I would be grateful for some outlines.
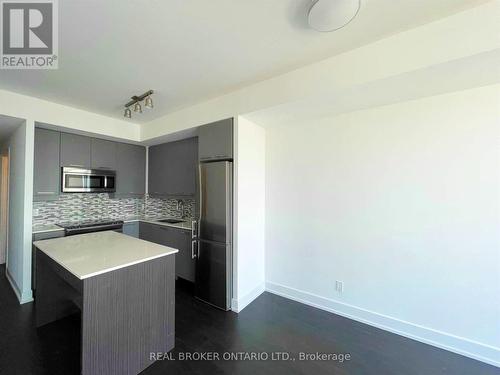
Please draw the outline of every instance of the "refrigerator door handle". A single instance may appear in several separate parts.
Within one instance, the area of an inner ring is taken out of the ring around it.
[[[202,174],[202,166],[200,162],[198,165],[199,191],[199,212],[198,210],[199,219],[197,223],[196,234],[198,237],[201,232],[201,221],[203,206],[203,195]]]
[[[196,240],[193,240],[191,244],[191,251],[192,259],[198,258],[197,257],[197,255],[195,251],[195,246],[197,242]]]
[[[192,225],[191,238],[193,239],[197,238],[198,234],[197,233],[197,225],[198,225],[196,220],[192,220],[191,225]]]

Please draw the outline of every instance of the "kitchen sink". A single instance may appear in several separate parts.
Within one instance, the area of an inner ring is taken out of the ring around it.
[[[158,220],[158,222],[173,224],[181,223],[185,222],[185,220],[175,219],[161,219],[163,220]]]

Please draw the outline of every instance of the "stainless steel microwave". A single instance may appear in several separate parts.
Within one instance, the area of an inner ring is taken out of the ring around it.
[[[116,173],[112,170],[102,170],[86,169],[70,167],[62,167],[62,192],[84,193],[95,192],[116,192]]]

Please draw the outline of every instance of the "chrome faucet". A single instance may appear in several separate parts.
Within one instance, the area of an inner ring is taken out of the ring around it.
[[[184,219],[185,217],[185,206],[183,201],[179,199],[178,201],[177,199],[177,210],[180,210],[181,212],[181,218]]]

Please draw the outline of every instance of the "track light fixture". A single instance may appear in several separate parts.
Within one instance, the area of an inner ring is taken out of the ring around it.
[[[142,113],[142,109],[141,102],[144,101],[144,107],[152,109],[153,107],[153,101],[151,95],[154,93],[152,89],[139,96],[132,96],[130,101],[125,105],[124,118],[132,118],[132,113],[129,107],[133,106],[133,111],[137,113]]]

